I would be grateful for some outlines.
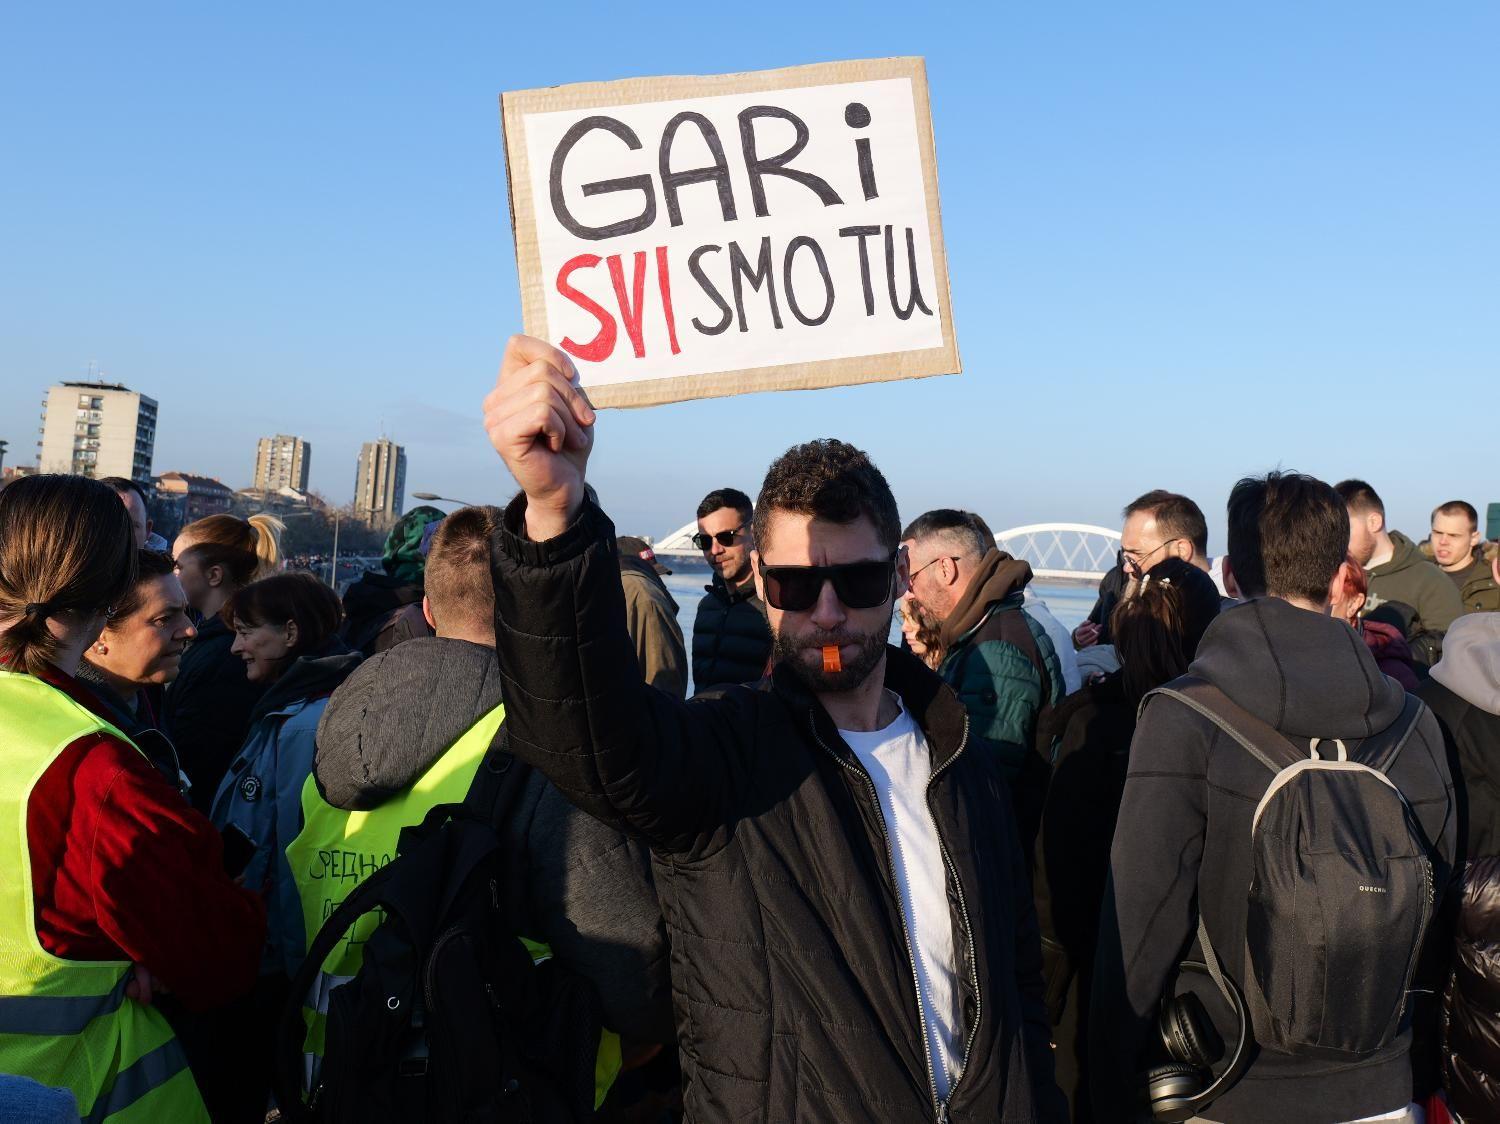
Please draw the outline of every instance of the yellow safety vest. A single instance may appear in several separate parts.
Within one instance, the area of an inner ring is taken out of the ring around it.
[[[405,790],[371,811],[345,811],[324,802],[311,775],[302,788],[303,829],[285,850],[301,898],[306,938],[309,948],[328,919],[356,887],[395,857],[402,829],[422,822],[433,806],[462,802],[504,717],[503,704],[482,716]],[[308,1089],[313,1086],[324,1050],[328,1004],[333,989],[351,980],[361,967],[364,946],[382,918],[374,910],[359,918],[328,956],[303,1005],[308,1031],[305,1043],[304,1078]],[[620,1071],[619,1039],[607,1030],[602,1038],[596,1074],[596,1108]],[[537,961],[551,955],[545,946],[526,941]]]
[[[27,830],[27,808],[36,783],[66,747],[85,736],[105,731],[133,745],[123,732],[89,712],[63,692],[30,675],[0,668],[0,734],[4,766],[0,771],[0,1071],[73,1091],[84,1124],[209,1123],[209,1117],[178,1041],[161,1013],[124,996],[133,971],[129,961],[73,961],[57,957],[43,949],[37,934]]]

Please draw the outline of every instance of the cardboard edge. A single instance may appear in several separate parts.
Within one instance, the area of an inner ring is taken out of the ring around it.
[[[541,290],[541,260],[524,120],[526,111],[508,93],[500,95],[502,138],[505,153],[511,223],[516,256],[518,291],[522,306],[522,323],[526,334],[550,341],[544,295]]]
[[[629,409],[702,399],[773,391],[806,390],[960,374],[960,370],[950,368],[950,348],[946,347],[785,365],[590,386],[583,387],[593,405],[601,409]]]
[[[506,92],[500,96],[520,114],[585,109],[696,97],[771,91],[810,85],[836,85],[852,82],[904,77],[917,78],[926,84],[924,59],[920,56],[893,56],[885,58],[842,60],[717,75],[653,76],[568,84]]]
[[[946,253],[946,239],[942,221],[940,184],[935,132],[931,104],[931,89],[926,77],[925,58],[915,57],[913,80],[914,107],[924,159],[924,183],[934,275],[942,289],[942,324],[946,349],[950,354],[953,373],[962,373],[962,368],[954,320],[951,280]]]

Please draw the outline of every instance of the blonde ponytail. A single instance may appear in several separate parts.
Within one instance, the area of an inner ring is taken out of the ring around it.
[[[271,514],[262,512],[251,516],[247,521],[255,534],[255,552],[258,562],[254,575],[254,581],[268,576],[279,569],[282,561],[280,542],[281,535],[285,529],[284,521]]]

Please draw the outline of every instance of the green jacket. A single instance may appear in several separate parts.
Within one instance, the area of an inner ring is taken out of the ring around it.
[[[1062,698],[1064,683],[1060,662],[1046,630],[1023,609],[1024,589],[1031,579],[1031,566],[993,548],[985,556],[967,591],[942,626],[942,640],[946,654],[939,672],[956,691],[970,714],[971,734],[994,752],[1012,782],[1027,768],[1027,759],[1036,752],[1035,740],[1039,713]],[[1043,752],[1043,764],[1050,764],[1050,752]]]
[[[1477,549],[1475,562],[1466,571],[1448,576],[1459,586],[1464,613],[1491,611],[1500,611],[1500,587],[1495,584],[1490,563],[1500,549],[1500,544],[1486,543]]]
[[[1463,603],[1454,584],[1442,570],[1422,556],[1416,544],[1400,532],[1392,531],[1390,535],[1394,548],[1392,559],[1368,570],[1369,592],[1363,614],[1399,626],[1412,648],[1415,661],[1430,667],[1440,657],[1442,636],[1463,610]]]

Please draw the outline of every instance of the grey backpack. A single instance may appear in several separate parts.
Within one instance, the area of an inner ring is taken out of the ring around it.
[[[1313,739],[1301,747],[1203,681],[1187,675],[1151,693],[1171,697],[1209,719],[1270,772],[1270,783],[1256,808],[1251,828],[1252,874],[1248,897],[1244,991],[1258,1044],[1278,1051],[1339,1061],[1361,1060],[1384,1047],[1398,1035],[1418,954],[1434,907],[1434,876],[1429,842],[1401,792],[1387,774],[1416,725],[1424,704],[1408,695],[1402,713],[1388,729],[1359,741],[1351,751],[1342,741]]]

